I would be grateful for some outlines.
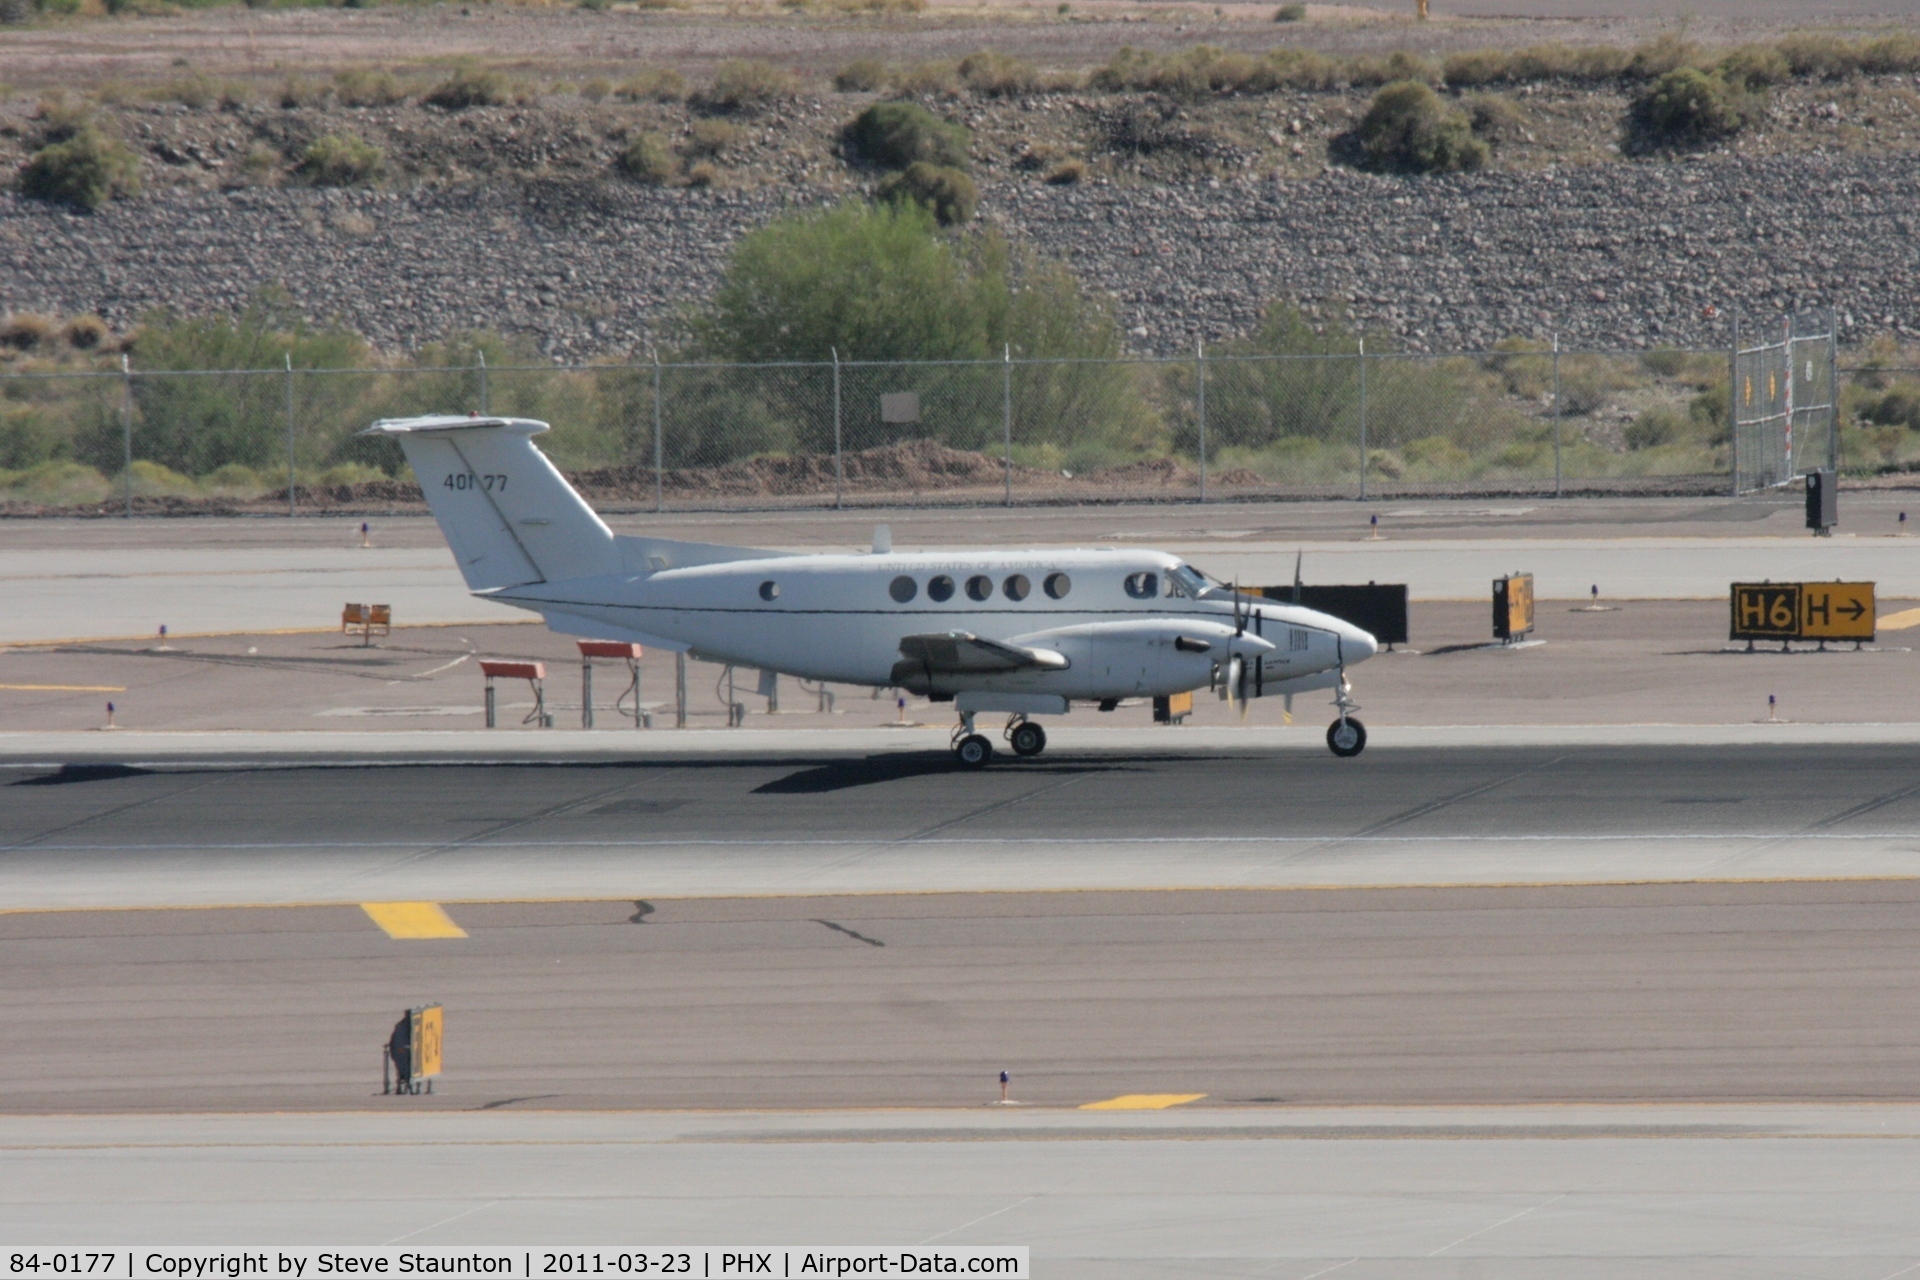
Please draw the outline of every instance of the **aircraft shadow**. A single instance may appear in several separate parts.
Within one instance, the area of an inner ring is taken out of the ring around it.
[[[890,753],[853,759],[838,760],[792,773],[755,788],[753,794],[818,794],[926,776],[950,776],[962,772],[948,753],[908,754]],[[1023,773],[1081,773],[1121,771],[1128,767],[1123,764],[1024,764],[993,766],[1001,770],[1016,768]]]
[[[53,786],[106,781],[123,778],[150,775],[152,770],[121,764],[63,764],[56,772],[21,779],[8,785],[15,786]]]

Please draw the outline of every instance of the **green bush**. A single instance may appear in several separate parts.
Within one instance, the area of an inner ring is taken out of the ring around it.
[[[723,120],[703,119],[692,123],[684,149],[691,156],[707,158],[717,157],[738,144],[745,132],[738,126]]]
[[[1688,425],[1686,416],[1673,409],[1661,407],[1648,410],[1637,416],[1625,429],[1624,436],[1627,447],[1635,451],[1672,443],[1681,438]]]
[[[616,162],[618,168],[631,180],[647,185],[664,185],[672,179],[675,169],[674,159],[663,140],[651,133],[641,133],[632,137]]]
[[[380,176],[385,161],[382,149],[352,134],[329,134],[318,138],[307,147],[296,169],[297,174],[312,185],[331,187],[351,186],[371,182]]]
[[[95,212],[112,200],[137,195],[140,189],[138,158],[123,145],[88,126],[64,141],[53,143],[36,151],[20,172],[19,183],[23,196]]]
[[[504,105],[513,100],[513,90],[506,78],[498,73],[476,67],[468,66],[457,69],[454,74],[423,96],[422,104],[452,111],[476,107]]]
[[[1301,22],[1307,20],[1307,6],[1303,3],[1289,3],[1278,6],[1273,15],[1273,21],[1280,23],[1288,23]]]
[[[1423,83],[1403,81],[1388,85],[1376,94],[1355,133],[1367,167],[1386,172],[1427,173],[1479,169],[1489,157],[1486,144],[1474,136],[1467,114],[1447,108],[1433,90]]]
[[[1686,65],[1663,74],[1634,99],[1629,108],[1628,125],[1632,141],[1641,148],[1687,148],[1706,144],[1738,134],[1762,109],[1754,95],[1716,74]]]
[[[945,122],[915,103],[888,102],[872,104],[842,130],[849,151],[856,157],[885,170],[903,170],[917,161],[952,169],[961,170],[968,168],[969,133],[961,126]]]
[[[889,175],[880,185],[877,195],[880,200],[892,202],[905,201],[921,205],[931,210],[940,225],[951,226],[967,222],[973,217],[979,199],[971,178],[957,169],[916,161],[903,171]]]

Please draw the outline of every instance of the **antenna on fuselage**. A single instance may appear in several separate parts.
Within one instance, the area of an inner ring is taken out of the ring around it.
[[[872,543],[872,553],[878,555],[891,554],[893,547],[890,526],[886,524],[875,525]]]

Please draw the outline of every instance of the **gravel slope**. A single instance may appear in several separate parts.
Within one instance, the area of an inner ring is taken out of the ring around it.
[[[1135,350],[1170,353],[1246,331],[1265,299],[1282,294],[1343,309],[1421,349],[1448,349],[1558,330],[1573,345],[1721,344],[1726,312],[1832,305],[1842,311],[1842,336],[1920,332],[1920,157],[1903,152],[1603,164],[1555,172],[1501,172],[1407,181],[1331,169],[1312,179],[1064,188],[1009,182],[986,185],[982,212],[1116,295]],[[790,205],[829,198],[812,189],[644,190],[613,183],[530,183],[380,192],[253,188],[225,192],[169,191],[85,217],[0,195],[0,309],[99,314],[121,326],[155,305],[193,312],[239,309],[260,287],[280,283],[313,320],[336,319],[387,348],[410,348],[462,327],[485,326],[534,334],[545,352],[565,358],[636,349],[712,287],[730,241]]]

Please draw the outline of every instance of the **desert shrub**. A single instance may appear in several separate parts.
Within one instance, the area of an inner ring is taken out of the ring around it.
[[[1079,183],[1085,178],[1087,167],[1083,161],[1072,157],[1061,162],[1050,170],[1044,180],[1051,185],[1071,185]]]
[[[646,185],[662,185],[670,181],[675,171],[674,159],[663,140],[651,133],[641,133],[633,136],[616,161],[616,165],[622,173],[633,181]]]
[[[33,313],[17,313],[6,317],[0,324],[0,344],[17,351],[28,352],[51,345],[59,333],[59,325],[49,317]]]
[[[964,88],[959,78],[956,64],[949,61],[929,61],[910,65],[893,73],[892,78],[894,90],[899,94],[910,97],[953,98],[961,95]]]
[[[1718,75],[1691,67],[1682,67],[1662,75],[1633,100],[1628,111],[1628,127],[1634,142],[1641,148],[1683,148],[1702,145],[1737,134],[1756,115],[1759,103],[1742,88],[1728,83]]]
[[[1466,113],[1446,107],[1430,87],[1416,82],[1403,81],[1386,86],[1376,94],[1356,131],[1356,140],[1368,167],[1388,172],[1425,173],[1480,169],[1487,160],[1487,145],[1474,136]]]
[[[957,73],[962,83],[973,93],[989,96],[1017,96],[1034,92],[1041,86],[1040,76],[1032,65],[1021,60],[989,49],[970,54],[958,64]]]
[[[591,102],[601,102],[614,91],[610,81],[602,77],[592,77],[582,83],[578,91],[581,98]]]
[[[676,71],[669,68],[647,68],[636,73],[620,83],[612,92],[616,98],[633,101],[678,102],[687,98],[687,88],[684,78]]]
[[[1687,367],[1690,353],[1683,350],[1672,348],[1658,348],[1644,353],[1640,356],[1641,363],[1651,372],[1661,377],[1671,378],[1676,377]]]
[[[379,177],[385,161],[382,149],[353,134],[327,134],[309,144],[296,168],[296,174],[314,186],[339,187],[368,183]]]
[[[95,351],[107,346],[111,337],[111,331],[103,320],[96,315],[86,314],[71,318],[64,328],[62,335],[70,347],[82,351]]]
[[[791,74],[763,62],[734,59],[721,63],[712,82],[697,95],[700,104],[711,109],[726,111],[740,111],[753,109],[795,96],[799,88],[798,82]]]
[[[716,157],[738,144],[744,133],[740,127],[722,120],[702,119],[692,123],[684,149],[688,155],[704,158]]]
[[[476,107],[505,105],[513,100],[513,90],[506,78],[499,73],[474,66],[462,66],[421,98],[422,104],[450,111],[463,110]]]
[[[881,60],[868,58],[855,60],[842,67],[833,77],[833,88],[839,92],[875,92],[886,86],[888,79],[887,67]]]
[[[1687,429],[1688,419],[1679,411],[1665,407],[1657,407],[1641,413],[1625,428],[1624,437],[1627,448],[1636,451],[1672,443],[1680,439]]]
[[[1526,131],[1527,113],[1510,98],[1490,93],[1478,93],[1466,97],[1462,103],[1474,135],[1491,143],[1510,141],[1519,137]]]
[[[977,192],[970,178],[958,169],[916,161],[903,171],[891,174],[881,183],[877,193],[879,200],[891,202],[907,201],[930,209],[941,226],[953,226],[972,220],[978,201]]]
[[[1763,45],[1745,45],[1737,48],[1722,56],[1714,68],[1718,75],[1728,83],[1751,91],[1786,82],[1792,77],[1792,69],[1786,57],[1775,47]]]
[[[1346,78],[1354,86],[1367,86],[1406,82],[1439,84],[1442,76],[1441,65],[1423,57],[1402,51],[1395,51],[1384,58],[1368,55],[1357,56],[1349,60],[1346,69]]]
[[[690,166],[686,174],[686,182],[689,187],[704,188],[717,185],[720,180],[720,170],[712,163],[703,161]]]
[[[64,140],[38,149],[20,172],[19,183],[23,196],[95,212],[112,200],[137,195],[140,188],[138,159],[130,149],[90,127]]]
[[[271,99],[282,109],[290,110],[323,104],[329,92],[328,87],[322,83],[308,78],[289,76],[281,84]]]
[[[1861,42],[1857,54],[1859,67],[1864,72],[1872,74],[1910,74],[1920,69],[1920,38],[1908,33],[1897,33]]]
[[[385,107],[404,101],[408,95],[405,88],[398,79],[389,72],[367,68],[356,68],[339,71],[334,78],[334,89],[337,100],[346,107]]]
[[[91,110],[84,101],[67,98],[65,94],[56,91],[39,101],[34,111],[32,139],[39,147],[66,141],[92,126]]]
[[[1857,415],[1865,421],[1882,425],[1897,425],[1913,430],[1920,430],[1920,386],[1910,383],[1896,383],[1880,394],[1863,399],[1856,407]]]
[[[1273,21],[1277,23],[1290,23],[1306,21],[1307,16],[1307,6],[1299,2],[1280,5],[1273,14]]]
[[[153,91],[154,100],[175,102],[194,110],[204,109],[218,99],[218,88],[204,75],[195,74],[169,81],[158,86]]]
[[[1686,67],[1697,65],[1702,57],[1698,47],[1670,32],[1633,48],[1624,73],[1633,78],[1652,80]]]
[[[963,171],[968,165],[968,132],[961,126],[945,122],[915,103],[888,102],[872,104],[843,129],[843,139],[854,156],[883,169],[903,170],[917,161]]]

